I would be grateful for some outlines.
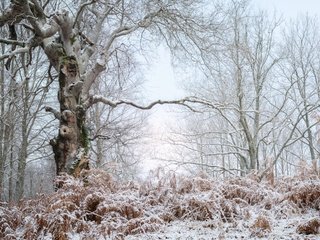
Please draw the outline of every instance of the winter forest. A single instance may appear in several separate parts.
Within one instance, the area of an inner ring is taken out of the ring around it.
[[[305,13],[289,20],[276,10],[267,11],[256,6],[254,0],[138,0],[2,0],[0,6],[0,239],[271,239],[320,239],[320,48],[319,17]],[[182,97],[170,99],[149,100],[147,70],[159,57],[159,46],[171,55],[169,64],[179,82]],[[162,129],[154,129],[152,114],[155,109],[163,109],[163,115],[172,114],[175,118]]]

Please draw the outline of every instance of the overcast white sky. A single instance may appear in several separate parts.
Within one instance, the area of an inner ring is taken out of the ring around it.
[[[320,1],[318,0],[251,0],[252,5],[256,5],[258,7],[262,9],[266,9],[271,10],[275,9],[280,12],[278,13],[283,13],[284,18],[295,18],[297,15],[306,13],[307,12],[312,15],[319,14],[320,12]]]

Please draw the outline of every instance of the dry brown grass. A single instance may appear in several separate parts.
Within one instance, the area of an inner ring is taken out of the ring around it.
[[[199,175],[194,178],[179,176],[172,172],[166,173],[159,170],[140,184],[134,182],[124,183],[115,182],[109,174],[100,170],[92,170],[82,173],[82,179],[77,179],[67,176],[58,177],[56,182],[61,188],[56,192],[48,196],[40,195],[37,199],[24,201],[15,206],[0,205],[0,239],[41,239],[49,235],[54,239],[68,239],[69,234],[81,233],[82,239],[99,239],[99,237],[110,237],[114,239],[125,239],[126,235],[157,231],[166,224],[176,220],[210,222],[217,226],[221,223],[237,225],[237,221],[242,219],[253,224],[249,226],[252,236],[259,237],[267,235],[272,229],[272,224],[266,213],[255,218],[253,207],[267,212],[272,212],[276,219],[283,219],[302,212],[306,208],[319,208],[320,183],[309,179],[296,181],[293,177],[290,181],[278,180],[274,182],[259,182],[253,178],[236,178],[223,181],[210,180],[206,175]],[[319,222],[311,222],[298,227],[297,232],[304,233],[311,232]]]
[[[260,203],[265,199],[268,194],[266,190],[268,189],[266,188],[261,188],[262,184],[248,178],[246,179],[237,178],[228,181],[223,185],[222,192],[225,198],[228,199],[232,199],[239,202],[244,202],[250,205],[254,205]]]
[[[297,204],[298,206],[303,208],[308,207],[314,208],[318,210],[320,209],[320,181],[318,180],[308,180],[306,181],[298,182],[294,184],[295,185],[291,187],[291,189],[287,194],[286,199],[287,199]]]

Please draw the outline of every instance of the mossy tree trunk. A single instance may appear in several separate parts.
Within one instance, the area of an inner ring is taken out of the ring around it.
[[[77,176],[82,169],[88,169],[89,165],[87,156],[89,147],[88,136],[85,125],[86,116],[86,112],[81,104],[80,93],[82,85],[79,75],[79,69],[77,61],[74,56],[65,56],[60,57],[59,90],[58,98],[60,105],[60,116],[59,118],[60,122],[58,136],[50,141],[50,143],[53,149],[56,165],[57,174],[66,173]]]

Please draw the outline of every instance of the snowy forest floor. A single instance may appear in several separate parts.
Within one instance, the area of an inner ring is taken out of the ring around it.
[[[86,172],[82,179],[75,179],[65,176],[58,178],[56,183],[61,187],[58,191],[50,195],[40,195],[34,199],[22,201],[17,205],[0,203],[0,239],[33,239],[53,239],[57,240],[74,239],[84,240],[99,239],[183,239],[187,240],[216,239],[302,239],[308,240],[320,239],[320,184],[319,175],[306,173],[299,176],[275,179],[271,176],[259,182],[254,174],[244,178],[212,179],[202,173],[193,178],[185,176],[179,176],[172,172],[166,173],[160,170],[154,172],[143,182],[138,184],[134,182],[120,183],[113,180],[110,175],[101,170],[91,170]]]

